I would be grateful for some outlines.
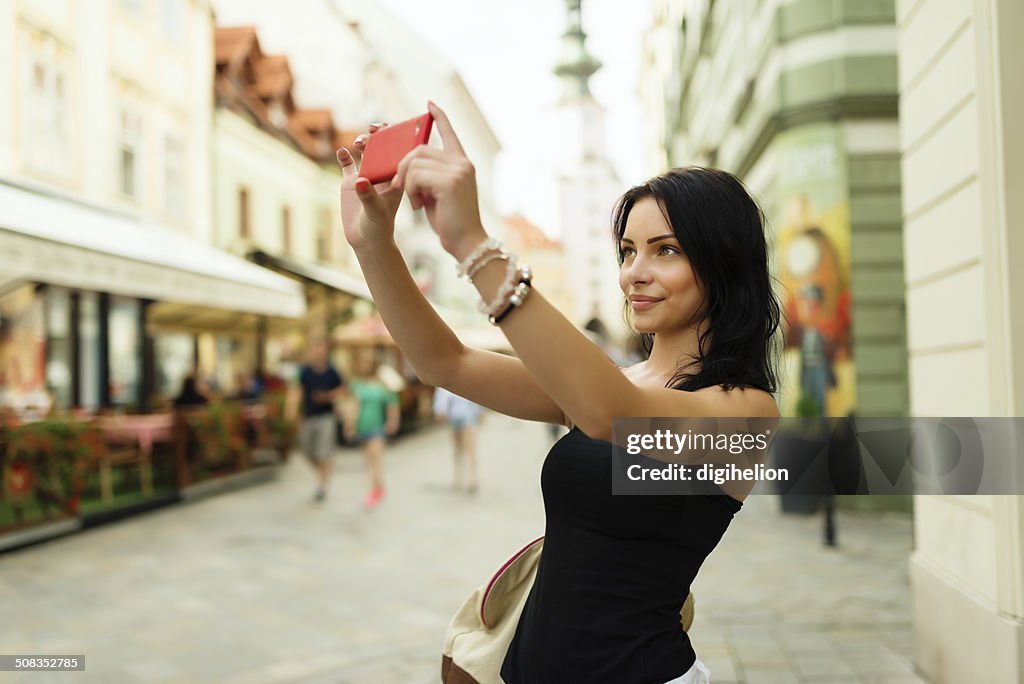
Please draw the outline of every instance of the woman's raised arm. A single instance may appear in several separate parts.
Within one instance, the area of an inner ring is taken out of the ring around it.
[[[561,313],[530,286],[526,278],[519,276],[526,289],[516,306],[510,304],[516,299],[510,296],[517,273],[503,259],[480,260],[472,280],[484,301],[499,305],[501,329],[540,388],[562,409],[569,420],[592,438],[611,439],[613,418],[633,416],[764,416],[775,410],[771,396],[761,392],[681,392],[663,387],[637,387]],[[445,147],[441,151],[421,146],[402,159],[392,187],[403,188],[411,198],[414,209],[422,206],[444,249],[464,265],[489,251],[495,254],[481,221],[475,183],[475,173],[445,113],[432,102],[429,106]]]
[[[414,280],[394,240],[394,220],[404,191],[387,183],[374,187],[366,178],[359,178],[355,161],[347,149],[340,148],[337,155],[343,174],[340,195],[343,226],[347,240],[354,250],[375,303],[388,330],[422,381],[444,387],[479,404],[508,415],[529,420],[564,424],[565,418],[561,409],[541,388],[517,359],[464,346],[427,301]]]

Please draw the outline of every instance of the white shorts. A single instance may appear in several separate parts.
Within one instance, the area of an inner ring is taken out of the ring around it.
[[[703,662],[698,658],[688,671],[682,675],[666,683],[667,684],[710,684],[711,679],[709,671]]]

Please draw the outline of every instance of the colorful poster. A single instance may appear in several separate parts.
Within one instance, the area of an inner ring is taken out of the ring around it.
[[[776,215],[771,218],[776,230],[775,257],[782,288],[780,295],[784,316],[784,371],[781,407],[784,415],[825,416],[845,416],[855,409],[856,402],[855,367],[851,352],[851,229],[845,152],[840,129],[833,124],[814,124],[787,131],[778,137],[776,151],[779,156],[779,172],[776,185]]]

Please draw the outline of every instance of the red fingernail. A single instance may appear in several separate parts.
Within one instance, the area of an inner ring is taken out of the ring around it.
[[[366,178],[361,178],[356,181],[355,185],[357,192],[367,192],[370,188],[370,183]]]

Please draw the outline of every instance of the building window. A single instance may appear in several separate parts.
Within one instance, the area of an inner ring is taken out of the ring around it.
[[[156,336],[154,342],[157,374],[156,381],[156,391],[163,398],[170,401],[180,392],[185,377],[193,369],[195,344],[193,336],[185,333],[163,333]]]
[[[46,291],[45,305],[46,309],[46,384],[56,407],[62,409],[70,408],[72,401],[72,376],[71,303],[69,291],[62,288],[48,287]]]
[[[186,29],[185,11],[188,3],[184,0],[161,0],[161,29],[164,36],[169,42],[179,44],[183,42],[185,37]]]
[[[291,212],[289,206],[283,206],[281,210],[282,250],[284,254],[291,254],[293,245],[292,238]]]
[[[120,112],[119,159],[120,193],[124,196],[139,201],[141,186],[140,177],[141,166],[140,159],[141,137],[141,118],[138,113],[126,108]]]
[[[180,219],[186,216],[185,180],[184,176],[185,158],[183,141],[177,135],[167,135],[164,140],[164,209],[166,214]]]
[[[99,297],[96,292],[79,292],[79,318],[78,322],[79,340],[78,360],[79,390],[78,405],[85,410],[95,410],[100,406],[102,398],[100,374],[100,320]]]
[[[326,262],[330,261],[332,257],[330,247],[331,213],[326,207],[320,207],[320,225],[317,234],[316,257],[319,261]]]
[[[238,190],[238,218],[239,236],[244,239],[248,239],[251,237],[250,214],[250,202],[248,189],[241,186]]]
[[[23,150],[26,164],[34,169],[48,174],[66,177],[72,167],[67,161],[70,136],[69,97],[66,65],[69,60],[53,38],[39,34],[28,35],[25,65],[23,110],[24,122]]]
[[[46,389],[45,377],[46,367],[46,329],[44,297],[38,296],[34,285],[26,285],[0,295],[0,405],[13,411],[17,417],[23,420],[34,420],[44,417],[51,407],[52,399]]]
[[[109,361],[109,395],[110,403],[115,406],[125,406],[134,405],[139,401],[141,374],[140,306],[138,300],[119,296],[111,296],[108,319]]]

